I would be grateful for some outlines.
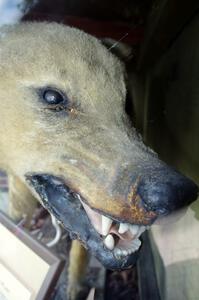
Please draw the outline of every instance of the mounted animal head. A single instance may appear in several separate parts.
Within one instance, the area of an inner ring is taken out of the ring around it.
[[[79,30],[54,23],[26,23],[18,25],[2,27],[0,34],[0,155],[4,168],[12,172],[21,179],[42,204],[71,232],[73,237],[78,238],[108,268],[129,268],[136,260],[140,244],[139,235],[160,216],[165,215],[192,202],[197,196],[198,188],[193,182],[159,160],[156,154],[144,145],[140,137],[132,127],[125,110],[126,90],[125,69],[123,63],[95,38]]]

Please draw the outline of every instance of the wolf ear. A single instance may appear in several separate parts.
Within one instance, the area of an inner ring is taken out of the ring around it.
[[[106,47],[109,51],[115,55],[124,62],[128,62],[130,60],[134,57],[133,48],[130,46],[122,42],[119,42],[113,39],[109,38],[105,38],[101,40],[103,45],[106,46]]]

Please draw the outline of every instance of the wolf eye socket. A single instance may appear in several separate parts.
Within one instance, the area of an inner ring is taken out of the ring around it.
[[[51,89],[48,89],[43,92],[43,99],[49,104],[54,105],[52,104],[56,105],[61,103],[64,102],[65,98],[64,97],[61,93],[55,90]]]

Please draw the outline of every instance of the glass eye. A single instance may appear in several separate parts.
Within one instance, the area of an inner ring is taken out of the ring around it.
[[[56,105],[61,103],[65,100],[63,95],[59,92],[55,90],[51,89],[46,89],[48,90],[45,90],[43,94],[43,98],[48,104],[52,105]]]

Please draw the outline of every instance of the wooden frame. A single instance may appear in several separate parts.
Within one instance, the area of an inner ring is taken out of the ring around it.
[[[3,299],[10,300],[17,300],[17,290],[13,294],[12,286],[9,291],[8,283],[9,281],[9,286],[14,285],[20,289],[20,300],[22,300],[22,293],[24,296],[23,300],[48,300],[64,266],[64,261],[61,260],[40,243],[31,236],[29,235],[27,231],[19,227],[15,224],[4,214],[0,210],[0,268],[1,272],[0,277],[0,300],[2,292]],[[3,278],[2,278],[1,274],[5,274]],[[10,282],[12,279],[12,285]]]

